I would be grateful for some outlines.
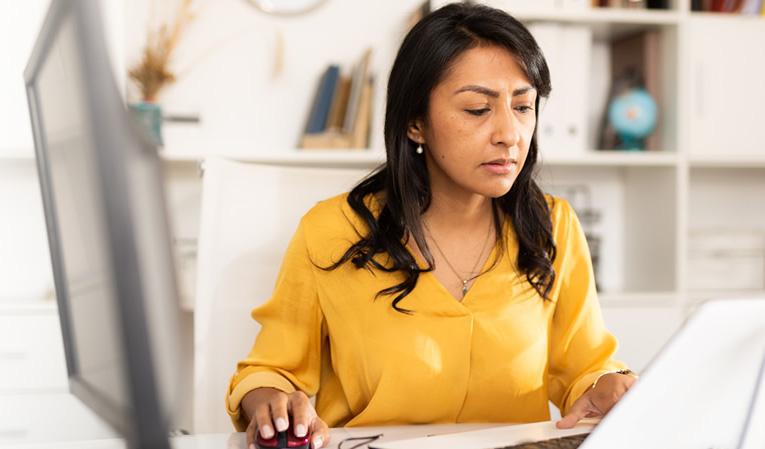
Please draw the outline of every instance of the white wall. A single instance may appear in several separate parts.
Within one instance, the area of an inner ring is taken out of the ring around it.
[[[198,128],[165,126],[166,145],[175,152],[191,148],[203,151],[225,150],[224,140],[253,152],[289,150],[296,147],[321,74],[328,64],[336,61],[348,72],[367,47],[373,47],[372,73],[376,75],[372,136],[372,147],[383,149],[382,122],[388,72],[404,34],[407,17],[422,0],[371,1],[331,0],[308,15],[288,18],[266,15],[244,0],[199,1],[199,13],[179,47],[175,67],[180,73],[180,79],[159,97],[167,112],[192,112],[201,114],[202,124]],[[138,57],[147,23],[151,22],[151,1],[139,0],[129,4],[126,21],[127,59],[131,65]],[[281,37],[283,44],[283,70],[276,72],[278,42]],[[170,8],[167,1],[155,7],[154,18],[161,18]]]
[[[41,198],[34,161],[23,156],[33,154],[33,141],[24,85],[23,72],[49,4],[49,0],[0,0],[0,156],[14,154],[21,156],[17,159],[0,158],[0,301],[37,300],[51,297],[53,286]],[[124,86],[124,62],[122,44],[123,0],[100,0],[105,19],[106,36],[118,85]]]
[[[33,161],[27,160],[0,161],[0,301],[13,300],[41,299],[52,286],[52,279],[38,182]],[[21,2],[10,0],[0,0],[0,125],[0,152],[9,153],[31,154],[33,146],[31,130],[24,87],[23,72],[37,33],[47,8],[48,0],[32,0]]]

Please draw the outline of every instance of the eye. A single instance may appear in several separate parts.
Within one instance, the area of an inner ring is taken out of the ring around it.
[[[466,109],[465,111],[471,114],[471,115],[480,116],[489,111],[491,110],[488,108],[484,108],[482,109]]]
[[[520,106],[516,108],[515,109],[523,114],[526,114],[533,111],[534,110],[532,107],[523,105],[525,106]]]

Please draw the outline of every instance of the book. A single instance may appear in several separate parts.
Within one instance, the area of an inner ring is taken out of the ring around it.
[[[355,121],[355,127],[352,134],[351,148],[366,148],[368,145],[368,141],[371,117],[371,110],[374,81],[372,77],[367,77],[363,86],[361,97],[359,105],[358,115]]]
[[[335,65],[330,65],[324,73],[321,79],[305,131],[306,134],[319,133],[325,130],[334,92],[337,87],[339,75],[339,66]]]
[[[352,77],[347,109],[343,127],[343,132],[351,134],[354,128],[363,89],[365,85],[371,59],[372,49],[368,48],[364,53],[361,59],[355,68]]]
[[[372,77],[368,77],[361,89],[360,100],[359,106],[357,110],[357,116],[354,120],[355,126],[352,133],[346,133],[340,128],[330,129],[320,133],[303,135],[300,146],[304,149],[359,149],[368,147],[370,131],[374,81]]]
[[[762,0],[746,0],[743,4],[741,8],[741,13],[749,15],[759,15],[761,11],[762,5]]]
[[[666,10],[670,8],[669,1],[670,0],[647,0],[646,5],[648,9],[661,9]]]
[[[332,102],[326,127],[326,130],[334,131],[338,131],[342,129],[347,109],[347,106],[350,89],[350,78],[346,76],[341,76],[338,81],[338,86],[335,90],[334,96]]]
[[[563,151],[569,155],[576,154],[582,154],[588,150],[589,142],[588,117],[586,113],[582,113],[582,105],[586,105],[591,95],[590,83],[593,39],[593,32],[590,27],[578,25],[565,25],[560,29],[561,59],[560,67],[565,71],[557,75],[557,94],[562,97],[563,103],[561,120],[558,124],[561,147],[557,151]]]
[[[563,89],[559,89],[566,69],[562,64],[562,25],[549,22],[537,22],[529,24],[528,28],[541,50],[549,68],[552,87],[552,91],[548,99],[540,101],[539,110],[539,117],[536,131],[539,150],[541,155],[548,155],[562,151],[565,147],[561,127],[564,117],[564,106]]]
[[[300,139],[299,147],[305,149],[335,149],[364,148],[368,146],[371,115],[373,100],[373,78],[369,74],[372,49],[367,49],[349,76],[339,76],[339,66],[330,66],[322,77],[310,117],[309,123]]]

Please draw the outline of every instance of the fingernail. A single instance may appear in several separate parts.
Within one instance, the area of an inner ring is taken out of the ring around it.
[[[248,449],[256,449],[256,447],[254,443],[252,443],[250,444]]]
[[[307,428],[306,426],[302,424],[298,424],[295,429],[295,433],[297,437],[305,437],[307,433]]]
[[[274,433],[272,428],[268,425],[264,425],[261,429],[261,434],[264,438],[268,439],[273,437]]]
[[[322,438],[319,436],[318,436],[313,439],[313,445],[314,449],[317,449],[321,447],[323,442]]]
[[[287,421],[283,418],[280,417],[275,420],[275,424],[277,431],[282,432],[288,429],[288,425]]]

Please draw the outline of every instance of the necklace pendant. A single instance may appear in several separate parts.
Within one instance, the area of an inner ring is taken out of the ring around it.
[[[462,280],[463,284],[462,293],[463,297],[465,296],[468,290],[467,281],[468,280]]]

